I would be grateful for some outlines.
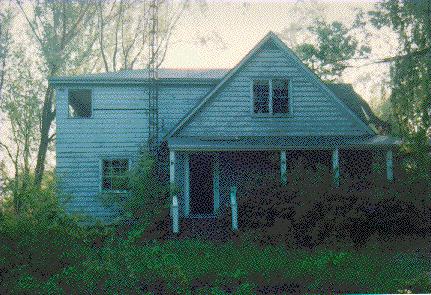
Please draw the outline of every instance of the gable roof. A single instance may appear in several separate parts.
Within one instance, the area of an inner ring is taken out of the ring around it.
[[[252,58],[264,45],[271,41],[273,45],[284,51],[288,55],[294,59],[305,71],[309,73],[313,80],[319,85],[321,85],[322,89],[328,93],[337,102],[344,108],[346,112],[350,114],[353,119],[369,134],[373,135],[377,133],[363,120],[362,120],[360,116],[353,111],[350,107],[346,106],[345,102],[341,99],[312,71],[299,59],[293,51],[286,46],[284,42],[280,40],[276,34],[270,31],[236,66],[228,72],[218,84],[193,108],[182,119],[164,138],[165,139],[173,136],[192,119],[197,112],[202,109],[205,104],[221,90],[226,83]]]
[[[55,77],[49,78],[50,84],[54,85],[75,83],[86,84],[100,83],[139,82],[143,83],[148,82],[149,78],[148,69],[139,69],[135,70],[121,70],[116,72],[112,72],[89,74],[71,76]],[[207,82],[216,83],[230,70],[226,69],[185,69],[161,68],[159,71],[159,79],[163,81],[180,82],[190,82],[190,80],[198,80],[202,82],[209,81]]]

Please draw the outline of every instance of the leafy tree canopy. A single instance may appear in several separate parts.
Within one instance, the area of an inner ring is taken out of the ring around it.
[[[367,46],[360,45],[358,40],[353,34],[349,28],[339,22],[328,23],[323,20],[316,20],[313,25],[308,28],[309,32],[314,35],[316,40],[312,43],[307,42],[299,45],[294,49],[301,59],[314,71],[323,79],[331,81],[339,78],[348,65],[347,62],[352,59],[363,56],[372,50]]]
[[[376,5],[376,10],[369,13],[373,24],[377,28],[389,27],[397,33],[399,42],[399,47],[397,56],[387,60],[391,62],[391,75],[392,93],[390,98],[394,113],[400,126],[401,130],[404,135],[422,134],[424,136],[429,136],[430,120],[429,116],[431,99],[430,79],[431,71],[431,2],[426,0],[410,1],[405,0],[391,1],[386,0]]]

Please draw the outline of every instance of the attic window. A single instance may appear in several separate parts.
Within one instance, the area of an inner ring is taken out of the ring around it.
[[[92,103],[91,90],[69,90],[68,97],[68,112],[70,118],[90,118],[92,115]]]
[[[129,164],[128,159],[115,159],[111,160],[102,160],[102,191],[109,191],[120,192],[128,190],[129,183],[128,176]]]
[[[272,80],[272,105],[273,105],[272,109],[273,113],[288,113],[289,109],[288,108],[288,82],[287,80],[279,79],[276,79]]]
[[[269,80],[256,80],[253,84],[253,95],[254,113],[269,113],[269,88],[270,90]]]
[[[285,114],[289,113],[289,102],[288,79],[270,79],[266,80],[253,80],[253,114]]]

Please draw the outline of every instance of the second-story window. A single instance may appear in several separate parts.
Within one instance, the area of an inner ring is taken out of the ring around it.
[[[69,90],[68,95],[68,114],[69,118],[90,118],[92,115],[92,99],[91,90],[85,89],[87,90]]]
[[[289,113],[289,96],[288,85],[289,83],[287,79],[269,79],[265,80],[253,80],[253,112],[256,114],[285,114]]]

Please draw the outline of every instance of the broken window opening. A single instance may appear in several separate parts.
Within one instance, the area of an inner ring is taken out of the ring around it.
[[[68,101],[68,108],[69,118],[92,118],[92,101],[91,90],[69,90]]]

